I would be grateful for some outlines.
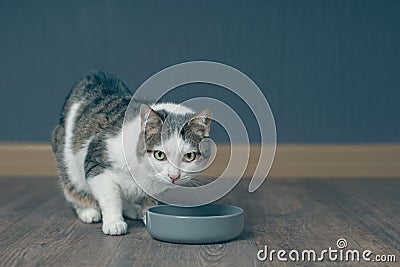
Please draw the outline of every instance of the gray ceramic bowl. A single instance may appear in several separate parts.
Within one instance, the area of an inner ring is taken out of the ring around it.
[[[211,204],[204,206],[187,208],[164,205],[155,206],[148,209],[146,215],[147,229],[151,236],[156,239],[169,242],[178,243],[200,244],[221,242],[229,240],[239,236],[243,229],[244,223],[244,216],[243,209],[233,206],[218,204]]]

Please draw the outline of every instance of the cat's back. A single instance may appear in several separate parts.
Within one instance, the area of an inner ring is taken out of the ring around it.
[[[75,149],[79,149],[84,144],[95,135],[112,135],[118,133],[121,127],[125,110],[129,104],[131,97],[131,91],[120,79],[113,75],[102,71],[96,71],[85,76],[74,85],[67,98],[62,109],[59,122],[54,129],[52,133],[52,138],[53,150],[56,152],[65,143],[68,133],[73,140],[71,140]]]
[[[65,102],[63,110],[68,112],[69,108],[75,103],[82,102],[86,105],[95,104],[101,104],[102,101],[111,99],[120,98],[129,98],[131,95],[129,88],[118,78],[112,74],[101,71],[97,71],[88,74],[79,80],[73,87]]]
[[[113,75],[113,74],[101,71],[97,71],[88,74],[78,81],[75,85],[72,90],[72,96],[77,97],[91,97],[96,96],[98,97],[110,95],[128,96],[132,95],[129,89],[120,79]]]

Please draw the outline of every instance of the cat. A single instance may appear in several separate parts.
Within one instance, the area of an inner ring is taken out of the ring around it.
[[[124,116],[132,97],[131,91],[121,80],[111,74],[99,71],[87,75],[74,85],[63,106],[59,122],[53,130],[51,136],[52,148],[56,158],[59,179],[66,199],[75,211],[80,220],[86,223],[94,223],[102,221],[102,232],[108,235],[121,235],[127,233],[127,226],[123,216],[133,219],[145,219],[146,210],[150,207],[158,204],[156,200],[145,193],[132,177],[129,172],[147,181],[157,181],[158,191],[166,190],[170,184],[183,185],[191,180],[196,174],[197,167],[207,161],[208,154],[200,154],[199,145],[201,141],[209,136],[212,112],[209,108],[196,113],[188,107],[172,103],[155,103],[149,100],[136,98],[132,99],[133,112],[123,128]],[[129,148],[124,156],[122,135],[127,135]],[[175,164],[171,164],[170,158],[174,160]],[[130,162],[128,167],[125,159]]]

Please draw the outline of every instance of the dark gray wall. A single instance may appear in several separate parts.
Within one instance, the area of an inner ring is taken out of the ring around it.
[[[0,141],[21,140],[47,141],[50,130],[57,120],[59,111],[71,85],[86,72],[97,69],[107,70],[121,77],[133,90],[154,73],[170,65],[191,60],[211,60],[228,64],[242,70],[258,84],[269,101],[274,113],[280,142],[297,142],[326,143],[395,142],[400,141],[399,105],[400,87],[400,1],[180,1],[12,1],[1,0],[0,5],[0,109],[1,122]],[[250,128],[255,128],[254,121],[250,116],[248,123]],[[179,96],[184,98],[189,90],[183,90]],[[232,100],[241,108],[240,101]],[[252,140],[257,140],[256,130]]]

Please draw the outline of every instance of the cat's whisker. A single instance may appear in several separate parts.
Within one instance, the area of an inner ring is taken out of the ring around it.
[[[205,183],[209,183],[216,180],[219,177],[200,177],[198,178],[194,178],[193,180]]]
[[[215,180],[219,177],[211,176],[209,177],[198,177],[197,180],[207,181],[214,180]]]
[[[209,180],[208,181],[206,180],[199,180],[193,179],[189,182],[193,185],[196,186],[202,186],[207,184],[212,181]]]
[[[202,178],[203,177],[209,177],[216,178],[219,176],[204,173],[200,174],[197,176]]]

